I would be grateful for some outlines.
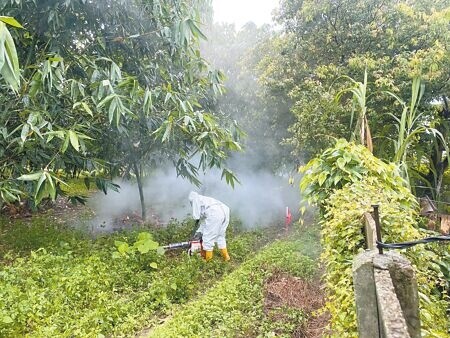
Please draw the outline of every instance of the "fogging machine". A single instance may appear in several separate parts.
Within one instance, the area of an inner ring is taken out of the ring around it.
[[[191,256],[202,251],[202,234],[198,232],[197,232],[190,241],[181,242],[175,243],[171,243],[167,245],[163,246],[164,250],[169,250],[184,249],[188,249],[188,254]]]

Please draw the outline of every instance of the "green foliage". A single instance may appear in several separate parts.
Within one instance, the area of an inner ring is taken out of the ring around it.
[[[86,337],[109,336],[128,336],[166,315],[175,305],[184,303],[211,286],[216,280],[229,273],[261,244],[261,233],[250,233],[230,234],[228,247],[234,260],[228,265],[219,258],[207,263],[197,257],[189,257],[184,251],[162,256],[151,250],[145,254],[130,254],[126,257],[113,258],[116,249],[113,242],[140,243],[148,242],[149,236],[130,233],[92,239],[82,233],[55,225],[48,218],[34,219],[32,224],[25,222],[12,225],[5,219],[0,222],[1,237],[0,254],[3,264],[0,270],[0,336],[14,337],[28,335],[35,337],[64,336]],[[160,240],[173,236],[160,229],[154,238]],[[174,222],[173,229],[178,225]],[[139,245],[135,248],[144,248]]]
[[[252,22],[248,22],[243,27],[239,28],[231,24],[221,23],[215,23],[205,27],[205,31],[208,37],[208,41],[202,44],[202,51],[211,64],[220,69],[226,74],[225,82],[226,92],[217,101],[216,108],[229,118],[237,121],[239,125],[246,134],[242,141],[245,151],[243,155],[237,154],[238,162],[244,161],[247,168],[256,170],[265,169],[276,171],[284,170],[284,165],[290,165],[292,161],[289,157],[289,147],[279,145],[287,135],[287,128],[293,121],[293,117],[289,110],[288,98],[280,92],[270,92],[265,90],[258,81],[258,77],[263,71],[264,67],[259,67],[259,63],[272,55],[278,53],[271,44],[271,39],[277,34],[267,25],[258,26]]]
[[[60,180],[57,176],[45,169],[31,174],[26,174],[21,176],[16,179],[22,181],[27,181],[36,182],[35,187],[32,189],[35,191],[34,200],[38,205],[41,202],[43,198],[49,198],[52,200],[56,200],[57,187],[57,183],[67,184]]]
[[[76,242],[83,242],[88,240],[87,236],[83,233],[71,230],[67,226],[59,225],[49,220],[49,216],[42,215],[33,217],[32,221],[24,220],[19,220],[13,221],[5,217],[0,217],[0,232],[2,233],[0,249],[0,258],[4,258],[7,256],[20,257],[29,255],[30,251],[36,251],[41,248],[45,247],[47,251],[56,251],[62,249],[63,243],[67,243],[71,246],[76,246]]]
[[[425,90],[425,86],[419,77],[415,77],[412,82],[411,97],[409,106],[395,94],[388,92],[387,93],[395,98],[400,103],[403,108],[401,117],[397,118],[393,113],[391,115],[397,123],[398,136],[394,143],[394,147],[395,153],[393,157],[393,162],[397,164],[401,169],[401,173],[409,185],[411,185],[410,174],[410,150],[414,144],[420,139],[420,135],[426,134],[432,137],[435,144],[441,143],[446,155],[448,151],[447,142],[441,132],[437,129],[429,126],[429,121],[422,121],[424,112],[418,112],[418,107]],[[427,160],[429,156],[416,151],[415,157],[415,161],[419,163],[424,163],[431,162],[429,166],[432,170],[433,162]],[[426,182],[430,185],[432,182]]]
[[[359,106],[355,130],[352,136],[352,142],[356,138],[361,144],[366,146],[373,153],[373,147],[371,134],[369,126],[367,119],[367,91],[368,87],[367,76],[367,69],[365,69],[364,74],[364,83],[358,82],[347,76],[343,76],[348,80],[350,80],[352,84],[351,86],[340,91],[336,96],[336,100],[340,100],[343,95],[347,93],[351,93],[352,95],[353,104],[352,108]],[[354,109],[352,109],[351,124],[354,118]]]
[[[10,25],[17,28],[24,28],[14,18],[5,16],[0,16],[0,74],[7,83],[16,91],[18,90],[20,83],[20,76],[19,63],[15,45],[12,37],[6,25]]]
[[[154,241],[152,235],[148,232],[140,232],[137,237],[135,242],[131,246],[126,242],[116,240],[114,244],[117,247],[118,253],[114,253],[113,258],[120,258],[120,255],[127,256],[130,254],[140,253],[141,254],[146,254],[150,251],[157,251],[157,253],[161,254],[165,253],[162,251],[158,251],[159,246],[158,242]],[[152,267],[156,267],[154,261]]]
[[[450,64],[448,18],[449,4],[445,1],[418,0],[406,2],[366,0],[332,2],[325,0],[283,0],[277,13],[278,23],[284,27],[282,34],[272,41],[269,49],[273,51],[261,65],[263,73],[260,79],[268,92],[277,92],[281,96],[287,95],[292,102],[290,106],[296,120],[288,126],[291,134],[286,141],[294,147],[294,153],[300,158],[308,160],[330,146],[333,138],[349,138],[354,128],[349,127],[355,107],[348,91],[338,103],[333,99],[339,92],[347,87],[341,80],[342,76],[353,79],[362,79],[366,70],[369,82],[360,81],[357,95],[363,100],[364,84],[371,83],[371,100],[364,103],[376,154],[386,159],[392,159],[395,153],[391,139],[397,139],[396,121],[391,114],[400,119],[401,109],[388,97],[378,92],[388,90],[403,98],[409,96],[411,80],[420,75],[429,88],[423,97],[421,110],[423,115],[421,120],[431,127],[447,123],[441,106],[436,113],[436,103],[448,96],[450,82],[445,74]],[[429,155],[443,150],[432,146],[433,140],[423,135],[414,141],[409,149],[412,160],[423,148],[428,150],[423,152]],[[439,182],[433,182],[433,188],[439,188]]]
[[[299,311],[290,311],[284,314],[288,317],[287,323],[274,323],[270,321],[270,313],[266,316],[263,311],[263,289],[264,281],[275,271],[283,271],[302,278],[310,278],[314,272],[314,262],[309,258],[301,254],[298,250],[299,242],[288,242],[276,241],[268,246],[251,259],[241,265],[238,269],[227,276],[203,296],[189,304],[162,325],[157,327],[151,332],[150,337],[191,337],[214,336],[230,337],[235,336],[267,336],[277,332],[284,336],[291,334],[294,328],[300,325],[305,319]]]
[[[12,18],[4,17],[0,22],[0,57],[12,49],[12,37],[17,47],[17,57],[22,66],[21,83],[18,93],[0,90],[0,104],[2,112],[0,116],[0,203],[32,198],[37,205],[45,198],[55,199],[60,190],[53,173],[77,174],[83,170],[92,173],[90,178],[102,191],[109,187],[104,178],[127,177],[134,175],[142,188],[142,178],[151,168],[172,163],[178,174],[198,183],[197,173],[212,167],[223,168],[229,152],[241,150],[235,136],[239,129],[212,111],[213,97],[223,92],[223,73],[210,68],[199,52],[199,39],[205,38],[199,27],[199,1],[185,1],[144,3],[140,1],[108,1],[104,3],[68,0],[63,3],[53,0],[43,2],[20,0],[1,2],[0,11],[15,17],[28,28],[25,34],[7,30],[3,21],[18,26]],[[226,182],[233,184],[236,176],[229,170],[223,171]],[[8,53],[6,60],[13,60],[13,54]],[[1,63],[0,71],[10,69]],[[5,45],[3,37],[8,37]]]
[[[322,224],[321,239],[323,250],[321,258],[326,268],[326,281],[328,297],[326,306],[331,315],[331,328],[333,336],[346,337],[353,337],[357,335],[356,314],[352,284],[352,261],[356,254],[364,250],[364,240],[362,232],[362,214],[371,211],[373,204],[380,204],[383,241],[393,243],[413,240],[426,237],[426,233],[420,230],[417,225],[417,201],[405,184],[395,165],[385,163],[375,157],[365,147],[338,140],[334,148],[328,149],[316,159],[311,160],[304,169],[305,174],[300,184],[309,199],[321,207]],[[441,293],[445,278],[442,269],[433,262],[441,261],[442,254],[433,251],[426,247],[417,246],[408,250],[404,253],[412,263],[416,271],[420,297],[420,311],[423,330],[426,335],[439,337],[445,334],[447,323],[445,313],[446,305]]]
[[[301,168],[301,172],[305,174],[300,183],[300,188],[310,202],[317,203],[322,206],[328,203],[328,200],[335,190],[340,189],[349,183],[355,183],[367,177],[373,177],[378,179],[386,187],[406,193],[409,191],[405,188],[406,182],[400,177],[394,164],[387,164],[374,156],[363,146],[348,142],[340,138],[335,144],[335,146],[326,150],[316,158],[312,159],[308,164]]]
[[[414,208],[416,204],[414,197],[408,192],[396,190],[386,185],[378,178],[369,176],[357,182],[351,183],[333,193],[327,202],[326,209],[322,222],[322,241],[323,249],[322,260],[326,265],[326,279],[328,294],[328,300],[327,307],[332,316],[331,327],[335,336],[350,337],[356,336],[356,316],[352,283],[352,259],[358,253],[364,250],[364,239],[361,231],[362,227],[362,214],[371,210],[373,204],[379,204],[380,208],[383,242],[396,242],[409,241],[426,237],[426,233],[418,229],[416,224],[417,214]],[[447,327],[445,311],[447,305],[436,288],[445,280],[434,269],[433,262],[440,261],[440,257],[427,247],[417,246],[402,253],[412,262],[415,269],[417,278],[420,298],[420,308],[422,327],[425,336],[444,337]]]
[[[267,311],[266,315],[260,324],[261,326],[258,333],[258,336],[268,337],[266,336],[279,337],[283,337],[287,338],[292,337],[298,332],[298,328],[305,324],[308,318],[305,314],[301,309],[286,307],[288,306],[282,306],[282,307],[271,309]]]

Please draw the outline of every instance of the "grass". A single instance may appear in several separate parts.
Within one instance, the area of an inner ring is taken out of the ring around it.
[[[218,257],[207,264],[201,259],[188,257],[186,253],[180,252],[160,257],[155,254],[139,255],[121,259],[111,259],[115,251],[114,240],[131,241],[136,237],[136,233],[125,233],[101,237],[93,239],[80,232],[50,222],[44,216],[33,218],[31,222],[12,222],[2,218],[0,228],[2,233],[0,249],[3,265],[0,270],[0,336],[13,337],[29,335],[35,337],[97,337],[103,335],[128,336],[161,317],[178,304],[183,304],[210,287],[213,283],[231,272],[265,241],[262,231],[230,233],[229,249],[233,259],[233,264],[223,263]],[[168,229],[155,232],[154,237],[162,242],[176,240],[193,230],[193,224],[187,222],[172,224]],[[157,262],[158,269],[150,268],[150,262]]]
[[[270,336],[291,337],[292,332],[299,326],[304,325],[307,319],[300,309],[289,308],[277,309],[283,313],[287,320],[277,322],[272,319],[276,313],[266,314],[264,310],[264,282],[275,272],[283,272],[294,276],[309,279],[315,274],[315,261],[301,252],[306,248],[300,241],[277,240],[266,247],[251,259],[243,263],[239,268],[223,278],[219,283],[200,298],[190,303],[181,310],[175,313],[172,318],[150,332],[147,337],[163,338],[178,337],[202,337],[206,336],[223,337],[265,337]]]
[[[308,275],[319,252],[317,229],[302,229],[303,242],[275,241],[276,232],[272,229],[243,231],[239,220],[233,220],[228,230],[228,248],[232,258],[231,263],[223,263],[217,251],[213,261],[206,263],[197,257],[189,257],[184,251],[172,252],[160,257],[154,252],[144,255],[132,255],[127,258],[113,259],[116,240],[134,242],[139,231],[106,235],[93,238],[88,234],[67,225],[90,216],[87,212],[77,208],[59,214],[51,209],[27,219],[15,220],[0,217],[0,311],[0,337],[102,337],[106,336],[125,337],[133,335],[146,327],[154,328],[166,317],[175,313],[186,313],[188,307],[199,297],[206,306],[216,306],[212,298],[219,293],[225,309],[240,300],[247,300],[246,306],[234,308],[232,319],[242,320],[239,331],[257,332],[258,320],[263,320],[264,330],[289,331],[300,320],[304,320],[302,312],[294,309],[286,309],[288,323],[278,323],[261,313],[261,286],[274,269],[290,271],[294,274],[301,270]],[[173,222],[163,229],[152,229],[153,238],[161,244],[188,240],[193,231],[193,222]],[[70,180],[69,194],[87,195],[88,191],[82,179]],[[214,329],[217,334],[229,332],[223,325]],[[244,314],[249,310],[254,316],[237,317],[240,310]],[[261,253],[257,252],[263,245],[274,241]],[[235,290],[230,294],[221,294],[224,289]],[[209,318],[211,326],[215,323],[215,318]],[[157,270],[149,265],[157,262]],[[175,317],[184,322],[182,314]]]
[[[75,178],[71,178],[69,181],[68,179],[67,185],[61,185],[61,189],[66,193],[69,195],[88,195],[97,190],[97,189],[94,183],[90,183],[90,189],[87,188],[83,177],[79,177]]]

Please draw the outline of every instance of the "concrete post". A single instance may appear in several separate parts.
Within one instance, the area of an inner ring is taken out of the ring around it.
[[[359,337],[362,338],[376,338],[380,337],[378,318],[378,311],[376,293],[374,276],[373,259],[374,256],[378,255],[378,251],[366,251],[356,256],[352,265],[354,291],[356,303],[356,307]]]
[[[409,261],[402,255],[394,251],[390,251],[385,254],[386,258],[378,256],[374,258],[374,263],[375,269],[388,269],[395,291],[395,293],[400,304],[407,326],[409,334],[412,338],[421,338],[421,331],[419,307],[418,287],[413,267]]]
[[[388,270],[375,269],[374,271],[378,310],[379,315],[380,337],[399,338],[410,338],[406,322],[402,313],[402,309],[396,296],[394,286]]]
[[[421,337],[420,332],[419,302],[416,281],[413,268],[408,260],[394,251],[390,251],[380,256],[376,250],[364,252],[356,256],[353,263],[353,277],[358,325],[359,337],[363,338],[394,337],[409,337],[416,338]]]

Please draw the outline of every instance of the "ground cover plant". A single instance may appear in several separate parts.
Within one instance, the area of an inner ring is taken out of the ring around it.
[[[2,266],[0,273],[0,296],[2,300],[0,307],[0,335],[8,337],[22,336],[28,334],[34,337],[65,336],[95,337],[105,335],[126,336],[140,329],[166,312],[175,304],[183,303],[210,286],[206,281],[212,282],[231,271],[262,243],[263,237],[261,231],[230,233],[229,247],[233,257],[233,264],[225,264],[218,258],[206,266],[201,259],[191,258],[183,253],[159,256],[155,252],[144,255],[137,255],[124,258],[113,259],[113,253],[117,252],[113,242],[117,240],[132,242],[137,238],[137,233],[127,233],[101,237],[93,239],[82,233],[50,223],[44,216],[31,222],[16,222],[11,225],[9,220],[2,219],[1,226],[2,239],[0,247]],[[169,229],[155,232],[155,239],[167,241],[178,240],[194,228],[191,222],[176,222]],[[174,228],[179,230],[175,235]]]
[[[252,258],[245,262],[237,269],[221,280],[217,285],[202,296],[186,305],[163,324],[148,332],[148,337],[199,337],[206,336],[229,337],[264,337],[268,336],[291,337],[295,330],[305,325],[308,319],[303,310],[288,307],[271,309],[268,313],[264,311],[264,284],[273,274],[283,272],[293,276],[308,279],[312,279],[317,267],[313,259],[317,252],[317,241],[315,249],[313,243],[305,237],[301,240],[279,240],[269,244]]]

